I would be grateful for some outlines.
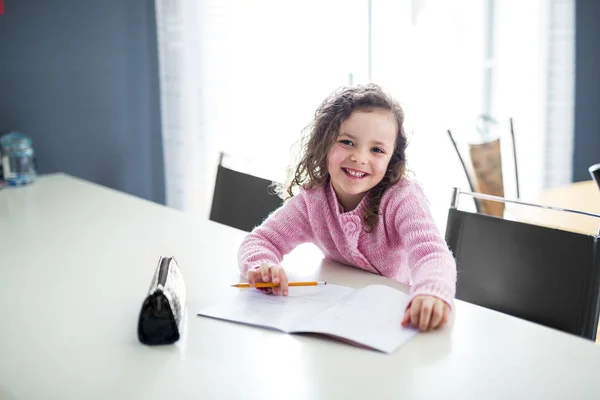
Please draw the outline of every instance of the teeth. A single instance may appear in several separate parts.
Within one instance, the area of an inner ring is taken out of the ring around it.
[[[366,174],[361,172],[357,172],[347,169],[344,170],[350,175],[354,177],[355,177],[359,178],[365,176]]]

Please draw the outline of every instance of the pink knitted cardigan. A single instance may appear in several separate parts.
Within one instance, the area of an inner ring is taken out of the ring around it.
[[[330,183],[307,190],[303,189],[272,214],[246,237],[240,247],[238,256],[241,273],[246,276],[249,269],[258,267],[262,262],[278,266],[284,256],[300,244],[311,241],[321,250],[326,258],[366,270],[411,285],[411,297],[418,295],[430,295],[443,299],[450,307],[456,291],[456,265],[452,255],[432,218],[427,201],[421,188],[415,181],[405,178],[385,191],[380,203],[378,224],[373,231],[367,232],[364,228],[363,216],[368,196],[352,211],[344,212]]]

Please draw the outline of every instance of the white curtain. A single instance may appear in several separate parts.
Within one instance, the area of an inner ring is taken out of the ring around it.
[[[454,135],[463,142],[473,134],[477,115],[482,111],[483,88],[484,16],[483,1],[452,1],[436,0],[401,2],[386,0],[373,0],[373,79],[391,90],[404,106],[407,118],[407,132],[410,138],[407,153],[409,170],[423,186],[428,197],[436,222],[444,230],[452,187],[457,186],[468,190],[467,181],[446,131],[450,128]]]
[[[572,173],[574,125],[575,42],[575,0],[551,0],[549,5],[547,38],[548,48],[547,82],[546,135],[546,155],[544,168],[545,174],[544,187],[551,187],[565,185],[572,181]]]
[[[569,78],[551,81],[549,41],[554,28],[550,23],[550,7],[561,0],[507,0],[488,2],[477,0],[315,0],[293,1],[260,0],[156,0],[161,74],[161,94],[168,205],[208,216],[219,152],[223,151],[238,159],[252,160],[252,172],[276,180],[281,180],[290,157],[290,147],[298,138],[322,99],[340,85],[373,81],[382,85],[405,106],[410,143],[408,153],[410,170],[425,187],[438,225],[443,230],[452,186],[468,189],[467,182],[446,132],[450,128],[463,146],[474,135],[477,116],[484,110],[483,102],[490,102],[489,112],[500,121],[499,129],[503,134],[504,168],[507,197],[515,197],[508,119],[514,117],[519,157],[522,198],[532,198],[545,185],[548,148],[549,87],[558,82],[568,90]],[[572,128],[568,126],[568,112],[573,100],[568,97],[557,107],[567,113],[560,129],[554,129],[553,141],[572,141]],[[486,56],[486,35],[489,3],[493,3],[493,57]],[[484,71],[488,67],[492,72],[491,88],[485,86]],[[572,64],[563,45],[563,69]]]
[[[318,104],[337,87],[350,83],[366,82],[367,50],[367,2],[363,0],[306,0],[300,1],[246,0],[156,0],[160,58],[163,129],[167,183],[167,201],[170,206],[205,215],[209,212],[213,184],[220,151],[225,152],[234,159],[254,160],[252,172],[276,180],[283,180],[290,157],[290,147],[299,139],[301,131],[309,122]]]
[[[477,116],[488,111],[499,123],[497,131],[501,136],[505,193],[506,198],[516,198],[516,186],[509,118],[513,117],[516,139],[521,199],[534,201],[541,190],[550,186],[569,183],[570,179],[573,134],[572,117],[573,108],[574,62],[573,56],[574,36],[573,0],[476,0],[413,0],[407,3],[389,0],[372,0],[374,25],[373,40],[373,79],[391,89],[405,104],[411,141],[408,149],[409,167],[424,186],[438,225],[444,230],[452,186],[468,189],[468,183],[445,130],[451,129],[464,156],[468,156],[467,143],[477,140],[475,133]],[[486,86],[485,70],[491,71],[491,79]],[[467,209],[474,209],[472,202],[467,202]]]
[[[198,10],[199,3],[194,0],[156,0],[157,29],[161,106],[161,115],[165,170],[166,202],[168,206],[189,212],[204,214],[207,205],[204,190],[210,183],[206,174],[206,150],[207,132],[204,115],[205,111],[202,101],[205,97],[205,73],[200,62],[200,46],[202,35],[199,29]]]

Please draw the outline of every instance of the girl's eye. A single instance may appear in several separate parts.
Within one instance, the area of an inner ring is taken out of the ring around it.
[[[380,148],[376,148],[378,147],[374,148],[373,147],[372,151],[378,153],[382,153],[383,155],[384,151]]]
[[[340,140],[339,142],[342,144],[350,146],[354,145],[353,144],[350,140]]]

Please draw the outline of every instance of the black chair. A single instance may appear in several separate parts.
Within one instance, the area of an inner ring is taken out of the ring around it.
[[[600,189],[600,163],[598,164],[596,164],[589,167],[589,172],[592,178],[596,183],[599,189]]]
[[[212,205],[209,219],[244,231],[249,232],[256,226],[260,225],[268,215],[282,205],[283,200],[273,192],[271,187],[274,182],[223,166],[223,154],[221,154],[218,167],[214,190]]]
[[[600,218],[600,215],[577,211],[538,205],[470,192],[461,192],[455,187],[446,227],[446,240],[457,262],[457,298],[478,305],[592,340],[596,337],[600,308],[600,248],[598,236],[581,234],[508,220],[483,214],[462,211],[458,209],[458,199],[461,194],[493,201],[500,201],[550,209],[561,212],[572,212]]]

